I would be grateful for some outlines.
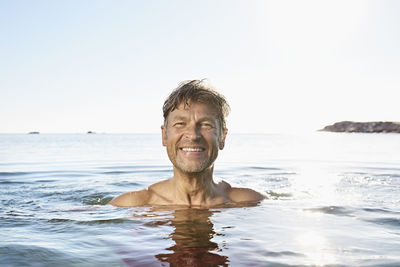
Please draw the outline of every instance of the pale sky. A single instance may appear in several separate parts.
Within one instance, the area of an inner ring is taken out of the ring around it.
[[[230,133],[310,132],[341,120],[368,121],[400,121],[400,1],[375,0],[293,1],[217,0],[158,0],[135,1],[67,0],[63,1],[43,0],[0,0],[0,133],[25,133],[31,131],[46,133],[84,133],[88,131],[111,133],[158,133],[162,122],[162,104],[170,92],[183,80],[207,78],[227,99],[233,109],[227,120]]]

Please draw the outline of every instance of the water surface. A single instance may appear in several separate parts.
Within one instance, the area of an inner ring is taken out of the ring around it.
[[[228,135],[226,147],[220,154],[215,167],[215,176],[237,186],[250,187],[267,195],[269,199],[253,206],[225,206],[208,209],[188,209],[184,207],[171,207],[165,208],[139,207],[123,209],[106,205],[110,199],[124,192],[143,188],[159,180],[171,177],[172,169],[158,135],[115,135],[107,134],[85,135],[81,134],[57,135],[46,134],[34,135],[0,135],[0,266],[270,266],[400,266],[400,135],[314,133],[307,135]]]

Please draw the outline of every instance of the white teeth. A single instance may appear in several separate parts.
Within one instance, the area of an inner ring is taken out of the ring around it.
[[[201,152],[204,150],[201,148],[182,148],[183,151],[188,152]]]

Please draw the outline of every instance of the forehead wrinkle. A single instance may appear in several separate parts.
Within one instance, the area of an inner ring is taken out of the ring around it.
[[[192,116],[193,117],[194,117],[196,122],[200,122],[207,121],[213,122],[219,120],[215,117],[217,116],[206,114],[201,114],[199,115],[195,113],[189,114],[186,113],[182,114],[175,114],[177,115],[171,114],[171,121],[182,120],[190,120]]]
[[[189,116],[179,115],[175,115],[177,116],[172,116],[171,120],[175,121],[178,120],[187,120]]]
[[[164,125],[167,126],[169,122],[173,122],[178,120],[182,120],[186,121],[191,120],[191,116],[195,117],[195,122],[200,123],[205,121],[209,121],[216,125],[222,131],[222,124],[219,118],[216,114],[216,110],[215,107],[207,103],[198,102],[194,101],[190,101],[187,105],[182,101],[175,109],[171,111],[165,121],[164,120]],[[192,109],[195,105],[201,105],[207,107],[203,111],[195,112],[196,108]],[[201,115],[200,117],[197,115]]]

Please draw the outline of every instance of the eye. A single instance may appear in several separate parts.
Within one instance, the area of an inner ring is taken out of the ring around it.
[[[203,122],[202,124],[201,122],[201,127],[208,129],[214,128],[213,124],[207,122]]]
[[[176,122],[172,125],[175,127],[179,127],[177,128],[185,126],[185,123],[180,121]]]

